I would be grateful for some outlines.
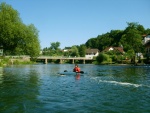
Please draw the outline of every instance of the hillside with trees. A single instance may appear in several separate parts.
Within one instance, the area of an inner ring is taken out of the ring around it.
[[[111,31],[101,35],[98,35],[97,37],[89,39],[85,44],[87,48],[97,48],[101,51],[108,47],[122,47],[125,52],[124,54],[120,53],[119,53],[116,51],[103,52],[97,57],[97,61],[100,63],[104,62],[102,61],[111,62],[109,63],[113,62],[122,63],[122,61],[126,59],[130,59],[131,63],[135,63],[136,55],[136,53],[145,53],[144,47],[142,43],[143,37],[149,34],[150,34],[150,28],[146,29],[141,25],[135,22],[130,22],[132,23],[127,23],[128,26],[124,29],[126,30],[111,30]],[[138,62],[141,62],[140,58],[138,58]],[[125,63],[127,63],[126,61]]]
[[[150,29],[146,29],[141,25],[135,22],[130,22],[132,23],[127,23],[128,26],[124,29],[126,30],[111,30],[111,31],[101,35],[99,35],[96,37],[89,39],[85,44],[87,48],[97,48],[101,51],[105,49],[107,47],[113,46],[114,47],[123,47],[125,52],[130,51],[128,50],[132,50],[136,52],[143,52],[144,50],[143,51],[142,38],[143,38],[142,35],[149,34],[150,34]]]

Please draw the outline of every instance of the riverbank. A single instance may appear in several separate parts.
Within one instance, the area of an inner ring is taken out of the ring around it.
[[[0,58],[0,67],[11,65],[17,65],[30,64],[34,64],[37,63],[29,60],[31,59],[18,58],[19,59],[5,58]]]
[[[0,60],[0,67],[11,65],[19,65],[30,64],[34,64],[38,63],[38,62],[30,60],[30,58],[28,57],[1,57]],[[118,65],[122,66],[120,65],[125,65],[140,66],[144,66],[148,65],[142,62],[143,63],[137,63],[135,64],[127,62],[122,62],[118,63],[112,62],[105,62],[99,63],[96,61],[95,61],[90,64],[101,65],[113,65],[111,66],[115,65],[113,66]],[[52,62],[50,63],[54,63],[58,64],[60,62]],[[79,62],[74,62],[79,64],[81,63]],[[63,64],[68,64],[68,62],[67,62]]]

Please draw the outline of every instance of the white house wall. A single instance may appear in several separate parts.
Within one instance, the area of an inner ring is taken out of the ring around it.
[[[92,60],[94,56],[95,57],[99,55],[99,53],[94,54],[96,55],[91,54],[93,55],[85,55],[86,58],[91,58]]]
[[[145,44],[149,39],[150,41],[150,35],[149,35],[145,37],[144,36],[143,44]]]

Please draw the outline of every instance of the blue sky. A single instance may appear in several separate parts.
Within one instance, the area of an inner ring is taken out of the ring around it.
[[[50,43],[52,42],[56,42],[57,41],[61,43],[60,48],[62,48],[70,46],[84,44],[89,39],[105,33],[110,32],[110,30],[123,30],[127,27],[127,23],[125,22],[137,22],[142,25],[143,25],[145,29],[150,28],[150,0],[0,0],[0,2],[5,2],[10,5],[19,12],[21,18],[24,24],[28,25],[29,24],[34,24],[35,26],[39,31],[39,37],[41,48],[48,47],[50,47]]]

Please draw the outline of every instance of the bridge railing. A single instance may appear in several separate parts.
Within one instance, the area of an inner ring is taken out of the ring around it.
[[[43,59],[41,58],[46,59],[94,59],[92,58],[88,57],[90,58],[84,57],[79,57],[65,56],[40,56],[36,58],[39,59]],[[18,55],[14,56],[12,55],[10,56],[5,56],[6,58],[19,59],[19,58],[26,59],[30,59],[30,56],[28,55],[22,55],[16,56]]]
[[[16,55],[10,55],[8,56],[4,56],[7,58],[17,59],[24,58],[30,58],[30,56],[28,55],[22,55],[16,56],[18,55],[14,56]]]
[[[61,56],[40,56],[37,58],[45,58],[49,59],[47,58],[54,59],[91,59],[93,58],[80,57],[73,57]]]

